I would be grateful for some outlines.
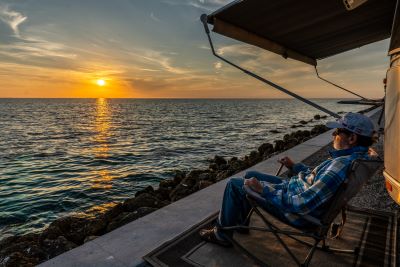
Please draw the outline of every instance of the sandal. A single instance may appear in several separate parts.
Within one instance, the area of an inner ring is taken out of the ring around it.
[[[214,228],[210,228],[212,229],[201,229],[199,232],[200,237],[205,241],[208,242],[212,243],[225,247],[232,247],[232,243],[230,241],[223,239],[225,240],[218,239],[214,231]]]

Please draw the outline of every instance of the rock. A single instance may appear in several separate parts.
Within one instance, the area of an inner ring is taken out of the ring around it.
[[[221,156],[216,155],[212,161],[213,162],[217,164],[218,166],[223,164],[227,164],[227,161]]]
[[[145,207],[141,207],[136,210],[132,212],[125,212],[121,214],[112,221],[110,223],[107,227],[107,232],[109,232],[128,223],[146,215],[158,209],[156,208]]]
[[[284,145],[285,145],[284,141],[281,140],[277,140],[275,141],[274,152],[278,152],[283,150],[284,149]]]
[[[184,181],[186,181],[186,184],[188,180],[194,180],[194,181],[198,180],[200,175],[204,173],[208,173],[208,170],[194,170],[190,171],[187,175],[184,180],[181,181],[181,183]]]
[[[32,256],[28,254],[31,252],[32,248],[33,247],[37,247],[38,242],[36,241],[38,240],[26,240],[20,239],[20,240],[10,243],[5,247],[1,250],[0,255],[8,255],[14,252],[20,252],[24,254],[26,256]]]
[[[84,243],[86,243],[93,240],[97,238],[99,236],[87,236],[84,241]]]
[[[286,142],[290,141],[292,137],[293,138],[294,137],[290,134],[285,134],[283,138],[283,141]]]
[[[302,120],[298,122],[301,124],[304,125],[308,123],[307,121]]]
[[[0,242],[0,251],[1,251],[5,248],[6,248],[17,241],[19,237],[17,236],[11,235],[7,237],[3,237]]]
[[[107,223],[112,220],[112,219],[116,217],[121,213],[123,212],[123,207],[122,203],[117,203],[116,205],[112,207],[107,210],[102,214],[101,213],[100,218],[105,220]]]
[[[232,157],[228,162],[228,168],[230,171],[231,169],[233,173],[235,173],[242,170],[246,168],[246,165],[244,161],[240,160],[236,157]]]
[[[250,164],[253,165],[257,163],[261,160],[261,156],[259,152],[255,151],[251,151],[249,156]]]
[[[200,181],[199,182],[199,189],[202,189],[207,187],[213,184],[213,182],[204,180]]]
[[[164,188],[165,187],[160,187],[154,192],[156,193],[155,195],[159,200],[164,201],[170,201],[170,197],[169,196],[171,192],[173,189],[172,187]]]
[[[26,234],[28,235],[17,236],[13,236],[3,239],[0,245],[1,246],[0,253],[0,266],[32,266],[28,264],[31,264],[35,265],[47,259],[47,255],[44,250],[40,247],[39,240],[39,234]]]
[[[211,175],[209,174],[211,173],[203,173],[199,175],[198,180],[202,181],[203,180],[210,180]]]
[[[55,239],[44,239],[41,243],[42,248],[46,251],[47,256],[47,260],[61,254],[74,248],[78,246],[78,245],[68,240],[63,236],[60,236]]]
[[[175,181],[170,179],[165,179],[167,180],[161,180],[159,184],[159,187],[162,188],[168,188],[170,189],[174,187],[175,185],[176,187],[176,185]]]
[[[140,195],[145,193],[149,194],[154,193],[154,188],[151,186],[147,186],[146,188],[137,192],[136,191],[135,197],[139,196]]]
[[[88,216],[83,214],[79,214],[77,215],[73,215],[60,218],[51,223],[47,229],[48,237],[49,239],[49,234],[53,236],[59,234],[63,236],[70,241],[78,245],[82,244],[86,236],[93,235],[101,235],[104,230],[105,230],[107,223],[104,219],[98,218],[92,216]]]
[[[293,140],[290,142],[286,142],[284,145],[284,150],[290,149],[291,148],[295,146],[299,143],[295,138],[294,140]]]
[[[128,212],[132,212],[139,208],[140,207],[145,207],[160,208],[164,205],[158,198],[151,194],[145,193],[142,194],[134,198],[128,199],[123,202],[123,210]]]
[[[217,169],[218,171],[218,165],[215,163],[210,163],[209,165],[209,169],[212,170],[216,171]]]
[[[315,121],[316,120],[320,120],[321,118],[321,116],[317,114],[317,115],[314,116]]]
[[[328,130],[330,129],[328,128],[324,125],[320,124],[321,125],[317,125],[313,127],[311,131],[311,135],[314,135],[312,136],[318,135],[327,131]]]
[[[40,234],[32,233],[20,236],[11,236],[7,238],[4,238],[0,243],[0,255],[1,253],[10,254],[11,252],[18,251],[23,251],[29,247],[30,246],[37,244],[39,240]]]
[[[173,181],[174,181],[175,185],[179,184],[186,176],[186,172],[178,170],[176,170],[175,173]]]
[[[38,260],[34,258],[27,257],[27,256],[20,252],[15,252],[3,257],[0,257],[0,263],[2,267],[14,267],[18,266],[31,267],[35,266],[39,264],[39,260]]]
[[[268,153],[273,153],[274,149],[273,150],[273,145],[269,143],[263,143],[262,145],[258,147],[258,151],[260,155],[265,155],[266,153],[270,154]]]
[[[226,170],[230,167],[229,166],[228,164],[222,164],[218,166],[218,171],[221,171]]]
[[[46,239],[48,239],[53,240],[58,238],[58,237],[63,235],[62,231],[61,230],[58,226],[54,225],[50,226],[43,230],[43,231],[40,235],[40,239],[39,237],[40,242]]]
[[[4,233],[0,238],[0,248],[2,243],[2,242],[6,240],[7,239],[16,237],[12,234],[8,233]],[[0,249],[1,251],[1,247]]]
[[[305,137],[310,137],[311,135],[310,131],[306,130],[302,132],[304,138]]]
[[[273,133],[280,133],[280,131],[276,130],[271,130],[268,132]]]
[[[176,201],[196,191],[196,190],[197,189],[193,188],[196,183],[196,180],[190,179],[185,178],[176,188],[172,190],[169,196],[172,202]]]
[[[224,170],[226,171],[222,171],[218,173],[216,177],[216,181],[219,181],[224,179],[228,177],[232,174],[233,174],[232,170]]]

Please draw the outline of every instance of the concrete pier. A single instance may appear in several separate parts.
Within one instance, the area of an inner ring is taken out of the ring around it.
[[[95,239],[39,265],[43,267],[55,266],[59,267],[64,266],[94,266],[98,267],[107,266],[137,266],[144,263],[142,257],[159,246],[184,232],[206,218],[218,212],[221,204],[223,192],[228,178],[193,194],[185,198],[175,202],[144,217],[138,219],[113,231]],[[274,156],[252,167],[232,176],[242,176],[247,170],[255,170],[275,174],[280,165],[277,160],[284,156],[289,156],[296,162],[302,161],[330,143],[332,140],[332,130],[305,142],[282,153]],[[382,110],[379,108],[365,114],[370,117]]]

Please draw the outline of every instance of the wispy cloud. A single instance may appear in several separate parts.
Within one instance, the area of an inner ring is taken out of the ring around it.
[[[143,49],[127,53],[134,58],[134,60],[144,63],[150,64],[152,66],[151,70],[158,70],[154,67],[161,67],[161,70],[169,73],[176,74],[184,74],[190,72],[190,70],[175,66],[173,63],[173,59],[174,53],[170,53],[157,51],[149,49]]]
[[[214,68],[218,70],[222,68],[222,63],[220,62],[215,62],[214,64]]]
[[[30,57],[59,57],[64,58],[75,59],[77,55],[68,51],[64,45],[58,43],[35,39],[25,39],[27,40],[22,40],[11,45],[0,45],[1,50],[0,54],[7,55],[13,57],[22,59]]]
[[[0,20],[1,20],[9,26],[13,31],[15,36],[20,37],[19,26],[21,24],[28,19],[27,18],[27,17],[16,11],[11,10],[6,6],[0,5]]]
[[[157,22],[161,22],[161,20],[157,17],[155,16],[153,12],[150,13],[150,18]]]
[[[165,0],[162,2],[172,5],[184,5],[207,11],[215,11],[216,9],[221,7],[233,1],[231,0],[191,0],[187,1],[177,0]]]

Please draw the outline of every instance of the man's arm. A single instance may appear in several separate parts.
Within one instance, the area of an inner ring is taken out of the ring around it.
[[[320,173],[315,178],[317,181],[311,186],[302,179],[297,179],[291,182],[290,186],[285,190],[274,190],[274,188],[266,186],[263,190],[262,197],[266,198],[267,200],[284,211],[292,213],[307,214],[327,201],[331,198],[345,178],[347,169],[350,164],[345,160],[339,160],[332,163],[327,169]]]
[[[292,171],[294,175],[296,175],[301,171],[305,172],[309,171],[310,167],[301,163],[294,163],[292,159],[286,156],[282,158],[277,161],[279,162],[285,166],[287,168]]]

